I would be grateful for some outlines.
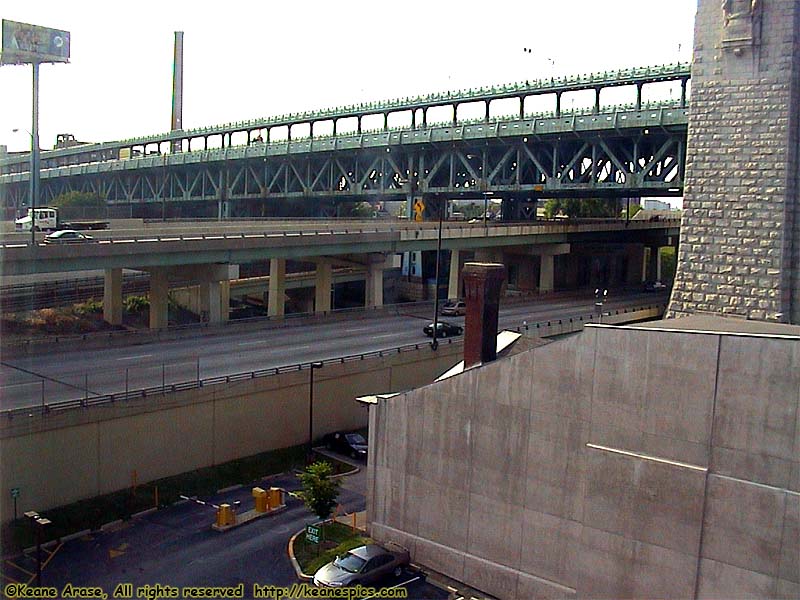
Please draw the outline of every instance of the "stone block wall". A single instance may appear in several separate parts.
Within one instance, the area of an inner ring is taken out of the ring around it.
[[[800,203],[798,199],[798,146],[800,138],[800,3],[794,0],[699,0],[695,26],[695,41],[682,230],[678,266],[669,316],[680,316],[700,311],[745,316],[758,319],[800,324]]]

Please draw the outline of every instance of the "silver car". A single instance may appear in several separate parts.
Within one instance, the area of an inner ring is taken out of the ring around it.
[[[398,577],[402,574],[403,568],[409,564],[409,553],[398,546],[396,550],[391,550],[376,544],[370,544],[352,549],[321,568],[315,574],[313,579],[314,585],[328,587],[341,587],[359,584],[366,585],[374,584],[390,574]]]

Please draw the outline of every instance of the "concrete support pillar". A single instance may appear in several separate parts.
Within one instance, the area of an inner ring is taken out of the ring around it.
[[[104,280],[103,313],[103,317],[106,322],[112,325],[122,325],[122,268],[105,269]]]
[[[647,248],[649,253],[648,262],[648,271],[647,275],[649,280],[660,280],[660,273],[661,269],[659,248],[655,246],[652,246]]]
[[[219,281],[205,281],[200,284],[200,302],[201,314],[208,323],[218,323],[222,322],[222,311],[221,286]]]
[[[270,264],[270,272],[268,302],[268,316],[283,316],[285,308],[285,279],[286,259],[271,259]]]
[[[378,307],[383,306],[383,270],[386,265],[382,262],[374,263],[370,262],[368,266],[366,282],[365,305],[368,307]]]
[[[540,258],[539,289],[539,293],[551,292],[554,288],[554,255],[542,254]]]
[[[316,268],[315,289],[314,312],[319,313],[329,312],[331,308],[332,265],[328,263],[317,263]]]
[[[169,283],[168,270],[165,268],[154,268],[150,270],[149,311],[149,325],[150,329],[159,329],[168,327],[168,305]]]
[[[448,298],[453,299],[461,297],[461,275],[460,250],[451,250],[449,279],[448,288]]]
[[[230,306],[230,280],[220,281],[220,293],[221,313],[220,317],[222,322],[226,322],[229,320]]]

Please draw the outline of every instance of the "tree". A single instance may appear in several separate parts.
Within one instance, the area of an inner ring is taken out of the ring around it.
[[[319,461],[307,467],[299,476],[303,489],[302,495],[306,506],[323,521],[329,518],[337,502],[340,483],[339,479],[332,479],[333,468],[329,462]]]
[[[548,218],[552,218],[558,215],[563,215],[572,218],[615,218],[620,215],[619,204],[616,199],[596,198],[570,198],[568,199],[552,199],[547,201],[545,205],[545,213]]]
[[[106,207],[105,199],[99,194],[92,192],[70,191],[55,197],[51,202],[54,207],[69,207],[73,206],[90,207]]]

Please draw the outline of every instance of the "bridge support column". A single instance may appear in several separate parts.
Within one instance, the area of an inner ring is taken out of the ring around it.
[[[103,317],[106,322],[112,325],[122,325],[122,268],[105,269],[104,280],[103,313]]]
[[[552,292],[554,288],[554,254],[541,254],[540,259],[539,288],[540,293]]]
[[[366,282],[365,305],[368,307],[378,307],[383,306],[383,270],[386,264],[383,262],[370,262],[368,266]]]
[[[285,295],[285,279],[286,259],[271,259],[270,264],[270,272],[268,302],[268,316],[272,317],[284,315]]]
[[[315,291],[314,312],[319,313],[329,312],[331,308],[332,264],[319,262],[316,266]]]
[[[222,314],[222,309],[221,286],[220,281],[211,280],[200,283],[200,301],[201,315],[205,315],[209,323],[219,323],[223,321]]]
[[[459,250],[451,250],[449,279],[448,288],[448,298],[453,299],[461,297],[461,259]]]
[[[162,267],[150,268],[149,313],[149,329],[161,329],[168,327],[168,309],[169,283],[168,270]]]
[[[655,246],[649,246],[647,249],[648,253],[647,270],[646,280],[656,281],[661,279],[661,260],[659,247]]]

